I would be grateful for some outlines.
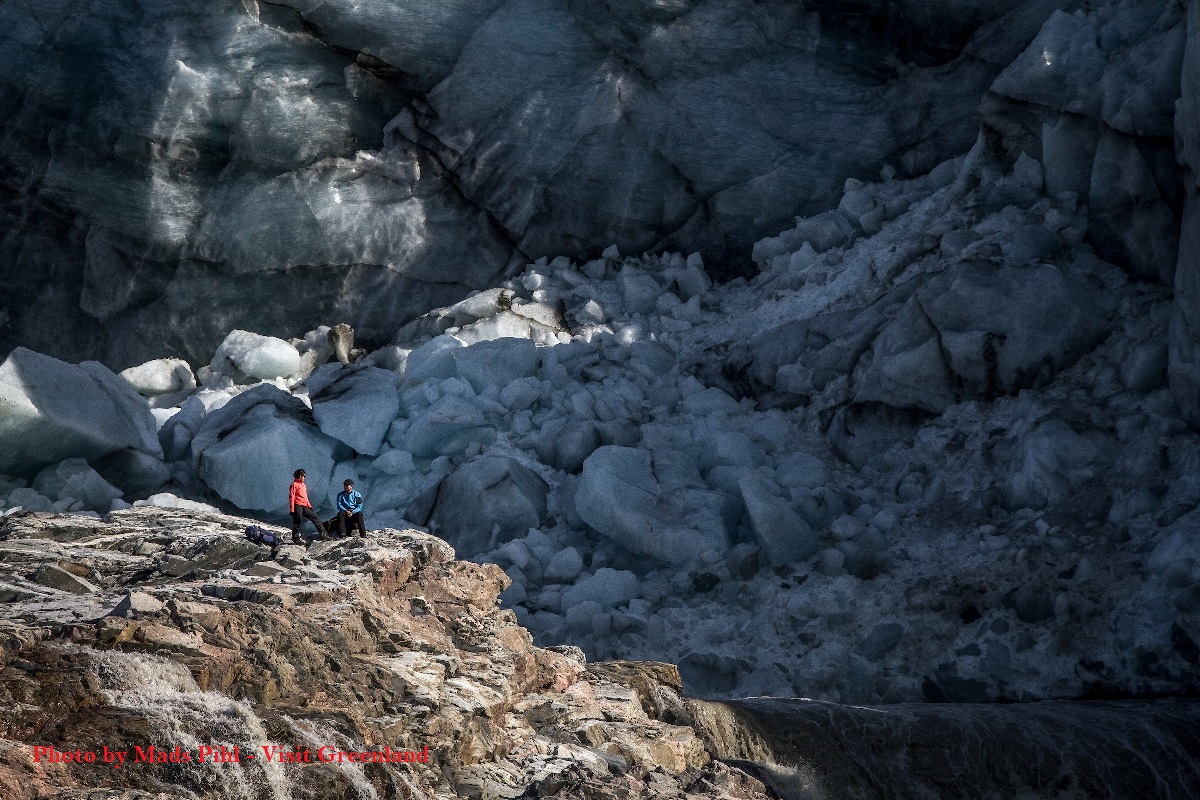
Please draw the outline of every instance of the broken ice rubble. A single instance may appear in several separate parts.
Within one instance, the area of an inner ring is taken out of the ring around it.
[[[497,561],[514,583],[504,595],[542,642],[579,642],[593,655],[675,660],[696,692],[797,694],[849,701],[1027,698],[1077,694],[1098,685],[1171,692],[1187,682],[1200,588],[1188,545],[1200,498],[1195,436],[1182,425],[1164,382],[1168,293],[1097,257],[1082,241],[1088,218],[1073,197],[1047,197],[1037,161],[1001,165],[978,148],[919,179],[848,184],[844,203],[755,248],[763,271],[755,280],[712,286],[699,258],[673,254],[624,258],[614,250],[588,263],[541,260],[510,281],[404,325],[390,343],[352,364],[331,363],[324,331],[281,345],[235,336],[201,373],[198,388],[166,362],[135,369],[126,379],[146,395],[187,394],[161,414],[157,438],[147,402],[124,383],[95,381],[96,367],[73,367],[23,351],[0,369],[68,376],[103,408],[83,444],[0,483],[7,506],[103,510],[104,503],[195,501],[283,516],[292,469],[307,469],[310,499],[326,514],[346,477],[366,496],[368,525],[425,525],[471,557]],[[130,493],[105,464],[126,451],[157,460],[167,485]],[[43,426],[69,426],[48,399],[1,428],[17,448]]]

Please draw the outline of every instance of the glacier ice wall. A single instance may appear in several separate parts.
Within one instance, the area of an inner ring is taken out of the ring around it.
[[[1177,401],[1193,425],[1200,425],[1200,309],[1200,186],[1200,100],[1194,88],[1200,85],[1200,4],[1190,3],[1188,10],[1186,53],[1181,81],[1190,88],[1181,98],[1177,106],[1176,129],[1179,162],[1182,166],[1186,193],[1186,206],[1180,240],[1178,267],[1176,275],[1176,301],[1173,306],[1170,336],[1170,368],[1172,389]]]
[[[629,253],[657,247],[698,251],[735,272],[754,241],[836,201],[847,176],[869,177],[886,164],[915,175],[968,148],[977,133],[979,97],[1061,3],[966,0],[952,4],[634,0],[598,7],[569,0],[467,0],[430,6],[411,2],[153,3],[142,0],[20,0],[0,6],[0,298],[0,353],[19,345],[73,360],[95,357],[118,369],[166,354],[197,360],[235,328],[291,337],[335,317],[352,323],[366,341],[384,341],[399,322],[485,287],[539,255],[593,256],[612,241]]]

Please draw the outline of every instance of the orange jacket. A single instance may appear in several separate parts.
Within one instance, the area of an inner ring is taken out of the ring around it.
[[[291,484],[290,493],[290,509],[291,513],[295,513],[297,507],[311,507],[308,497],[305,483],[297,479]]]

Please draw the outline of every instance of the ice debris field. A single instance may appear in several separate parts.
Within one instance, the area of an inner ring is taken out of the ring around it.
[[[362,354],[344,325],[290,341],[233,330],[206,366],[165,358],[115,374],[95,361],[74,365],[19,348],[0,367],[0,496],[5,514],[53,510],[99,515],[131,504],[224,509],[281,521],[293,468],[304,467],[313,504],[325,515],[346,478],[365,495],[368,527],[424,527],[451,542],[460,557],[497,562],[513,581],[502,597],[542,644],[577,644],[593,658],[659,659],[679,663],[689,692],[711,696],[775,694],[846,702],[1029,699],[1115,693],[1173,693],[1197,690],[1200,572],[1193,532],[1200,520],[1200,450],[1165,389],[1168,288],[1132,281],[1081,243],[1087,222],[1071,192],[1046,197],[1044,165],[1024,155],[1010,168],[990,161],[977,148],[917,180],[848,181],[840,206],[755,245],[760,275],[714,287],[698,255],[621,256],[614,247],[592,262],[540,259],[515,278],[402,326],[388,345]]]

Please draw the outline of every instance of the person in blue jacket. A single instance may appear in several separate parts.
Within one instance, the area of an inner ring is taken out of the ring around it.
[[[347,479],[344,483],[344,490],[337,495],[336,504],[338,511],[338,525],[341,536],[346,536],[350,527],[356,528],[361,536],[366,536],[366,532],[363,514],[363,497],[359,492],[355,491],[353,481]]]

